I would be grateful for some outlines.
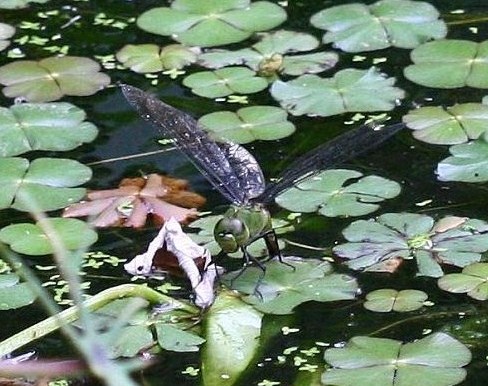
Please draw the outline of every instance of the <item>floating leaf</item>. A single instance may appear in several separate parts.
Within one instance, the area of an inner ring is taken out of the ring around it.
[[[50,0],[1,0],[0,3],[0,9],[11,9],[24,8],[28,6],[29,4],[27,3],[36,3],[43,4],[48,2]]]
[[[271,88],[271,95],[280,102],[281,106],[294,115],[327,116],[349,112],[359,112],[391,110],[395,107],[396,100],[404,97],[404,91],[394,86],[395,78],[387,78],[373,68],[367,70],[346,69],[338,72],[331,78],[321,78],[315,75],[304,75],[288,82],[278,80],[274,82]]]
[[[253,266],[246,268],[244,272],[238,271],[228,273],[223,277],[224,281],[231,284],[232,288],[246,294],[252,294],[243,299],[262,312],[274,314],[287,314],[292,312],[293,308],[304,302],[313,300],[323,302],[354,299],[358,290],[358,285],[354,278],[345,274],[334,273],[330,263],[313,259],[303,259],[296,257],[287,257],[284,264],[275,259],[266,263],[266,273],[259,267]]]
[[[360,216],[373,212],[379,208],[378,202],[397,196],[402,189],[398,183],[374,175],[363,177],[362,173],[353,170],[335,169],[325,171],[312,178],[308,179],[279,195],[275,200],[278,205],[293,212],[303,212],[307,213],[316,212],[327,217],[346,216]]]
[[[488,299],[488,263],[475,263],[469,265],[463,269],[461,273],[447,274],[438,280],[438,286],[443,290],[454,293],[467,293],[467,295],[477,300],[483,301]]]
[[[195,334],[178,328],[170,324],[157,324],[156,329],[159,345],[164,349],[177,352],[194,352],[199,351],[199,346],[205,342],[205,339]]]
[[[348,260],[346,264],[353,269],[380,270],[381,265],[391,260],[400,258],[407,259],[416,259],[418,274],[424,276],[439,277],[443,275],[440,263],[464,267],[481,259],[481,253],[488,251],[488,223],[479,220],[469,219],[459,222],[445,230],[440,227],[438,231],[433,219],[428,216],[409,213],[389,213],[380,216],[374,220],[359,220],[354,222],[343,231],[343,235],[350,242],[334,247],[334,252],[339,256]]]
[[[408,312],[416,310],[422,307],[429,296],[425,292],[411,289],[398,291],[394,289],[381,289],[370,292],[366,296],[366,301],[363,306],[370,311],[379,312],[389,312],[393,311],[400,312]]]
[[[94,243],[97,239],[97,233],[92,230],[85,222],[75,219],[49,218],[35,224],[25,223],[9,225],[0,230],[0,241],[10,245],[10,248],[16,252],[28,255],[44,255],[53,253],[53,245],[54,241],[46,234],[41,225],[45,222],[47,226],[53,229],[59,239],[67,250],[73,250],[85,248]]]
[[[257,140],[275,140],[283,138],[292,134],[295,130],[295,126],[287,120],[287,115],[286,111],[280,108],[272,106],[253,106],[239,109],[236,113],[228,111],[211,113],[204,116],[199,119],[199,123],[207,130],[217,137],[232,142],[242,144],[251,142]]]
[[[411,59],[415,64],[409,66],[404,69],[404,74],[407,79],[418,84],[429,87],[445,88],[447,89],[468,86],[476,88],[488,88],[488,41],[477,43],[472,41],[458,40],[442,40],[444,41],[429,42],[413,50],[411,54]]]
[[[67,159],[37,158],[29,164],[29,160],[22,158],[0,158],[0,183],[2,187],[0,194],[0,208],[6,208],[10,207],[18,210],[27,211],[32,209],[30,202],[35,202],[38,210],[49,211],[65,207],[71,203],[79,201],[84,195],[86,190],[82,188],[71,188],[87,181],[91,178],[91,169],[76,161]]]
[[[476,139],[483,133],[488,131],[488,105],[477,103],[464,103],[445,108],[440,106],[433,107],[433,106],[422,107],[411,111],[403,117],[403,120],[410,129],[414,130],[413,134],[416,139],[429,143],[447,145],[464,143],[471,139]]]
[[[8,39],[14,35],[15,33],[15,28],[10,25],[4,23],[0,23],[0,51],[1,51],[10,45],[10,41],[6,39]],[[0,4],[0,8],[2,8],[2,4]]]
[[[450,386],[461,382],[466,377],[466,371],[460,367],[467,365],[471,359],[471,354],[467,347],[447,334],[441,333],[435,333],[413,342],[405,343],[396,340],[358,336],[354,337],[342,348],[331,348],[326,350],[324,358],[333,368],[326,370],[322,375],[322,384],[342,386],[360,385],[365,386],[402,386],[413,385],[422,380],[422,384],[430,386]]]
[[[236,51],[218,50],[211,50],[199,56],[199,63],[206,67],[213,68],[219,68],[231,65],[246,65],[263,76],[272,76],[277,73],[281,73],[295,76],[307,73],[318,73],[331,68],[338,62],[338,55],[333,52],[326,52],[301,55],[291,55],[291,53],[307,51],[315,49],[319,44],[318,40],[311,35],[303,33],[281,30],[276,32],[262,34],[261,41],[253,45],[252,48],[247,48]]]
[[[30,284],[20,281],[19,277],[15,274],[9,273],[0,275],[0,309],[1,311],[19,308],[31,304],[36,300],[37,296],[31,289]]]
[[[444,181],[480,182],[488,181],[488,133],[485,133],[478,139],[465,144],[451,146],[449,150],[452,155],[439,163],[436,171],[439,180]]]
[[[357,52],[378,50],[392,46],[403,48],[413,48],[432,39],[440,39],[446,37],[447,31],[445,23],[438,19],[439,13],[430,3],[405,0],[383,0],[370,5],[357,3],[335,6],[321,11],[312,16],[311,24],[318,28],[329,31],[323,37],[324,44],[334,43],[334,46],[348,52]]]
[[[83,57],[65,56],[63,57],[52,57],[36,61],[23,60],[10,63],[0,67],[0,83],[6,86],[3,90],[4,95],[11,98],[21,97],[31,102],[47,102],[61,99],[64,95],[77,96],[83,96],[92,95],[110,83],[110,76],[99,72],[101,66],[91,59]]]
[[[272,29],[286,20],[286,13],[281,7],[266,1],[259,1],[252,3],[248,0],[208,0],[203,2],[199,0],[177,0],[172,2],[170,8],[166,7],[153,8],[143,13],[137,20],[137,25],[142,29],[151,33],[168,36],[188,46],[199,46],[203,47],[223,45],[243,41],[255,32]]]
[[[160,72],[164,70],[175,69],[180,69],[196,61],[199,50],[198,48],[191,48],[178,44],[174,44],[163,47],[160,47],[154,44],[148,44],[134,45],[130,44],[125,46],[116,53],[116,58],[127,67],[133,71],[139,73],[145,73]]]
[[[260,77],[256,76],[256,73],[247,68],[241,67],[232,67],[219,69],[215,71],[205,71],[192,74],[183,79],[183,84],[192,89],[192,92],[200,96],[211,98],[215,98],[227,96],[233,94],[246,94],[255,93],[265,89],[268,85],[267,81]]]
[[[3,157],[16,155],[33,150],[65,151],[73,149],[83,143],[91,142],[97,135],[97,128],[92,124],[84,121],[86,115],[83,110],[69,103],[52,103],[36,104],[24,103],[14,105],[9,108],[0,107],[0,141],[2,145],[0,149],[0,156]]]

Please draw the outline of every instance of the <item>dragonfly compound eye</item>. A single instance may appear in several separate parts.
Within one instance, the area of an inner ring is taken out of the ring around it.
[[[214,237],[219,245],[225,253],[231,253],[235,252],[249,240],[249,230],[242,220],[235,218],[222,218],[216,225],[214,231]]]

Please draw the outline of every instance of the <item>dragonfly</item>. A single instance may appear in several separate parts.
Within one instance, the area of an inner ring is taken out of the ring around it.
[[[196,167],[209,181],[231,204],[229,208],[215,225],[214,236],[224,254],[242,251],[245,267],[255,263],[265,273],[263,261],[255,258],[247,251],[247,247],[258,239],[264,239],[268,252],[268,260],[276,257],[284,264],[291,265],[283,261],[276,234],[271,223],[271,215],[267,207],[279,194],[304,180],[377,147],[404,127],[402,123],[379,127],[366,124],[349,131],[319,146],[297,159],[272,182],[266,185],[264,175],[256,159],[243,147],[234,143],[213,138],[192,116],[161,101],[153,95],[133,86],[121,84],[121,90],[126,99],[142,118],[150,123],[165,136],[173,140],[175,147],[184,153]]]

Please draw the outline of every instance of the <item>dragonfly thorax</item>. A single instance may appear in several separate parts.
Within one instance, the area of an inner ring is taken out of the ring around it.
[[[248,245],[265,232],[271,229],[271,217],[268,211],[264,208],[258,205],[243,207],[232,206],[227,210],[222,219],[218,221],[214,229],[214,237],[219,245],[225,253],[231,253],[235,252],[240,248]]]

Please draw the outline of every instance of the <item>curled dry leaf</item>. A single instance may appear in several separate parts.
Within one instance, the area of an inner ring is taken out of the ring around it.
[[[146,177],[130,178],[123,179],[117,189],[92,191],[87,194],[87,200],[72,205],[65,209],[62,217],[73,217],[92,216],[91,223],[97,227],[120,226],[139,228],[145,225],[148,215],[152,216],[153,220],[159,224],[172,217],[181,222],[186,222],[196,217],[196,209],[205,203],[205,198],[195,193],[187,191],[188,184],[185,180],[175,179],[155,174],[151,174]]]

